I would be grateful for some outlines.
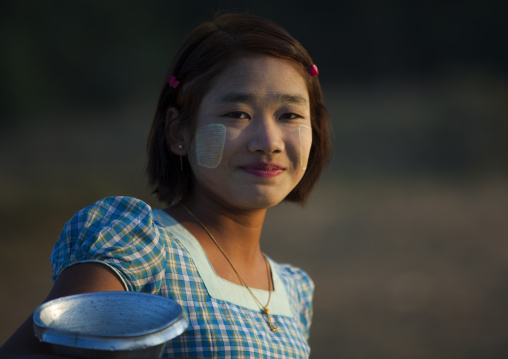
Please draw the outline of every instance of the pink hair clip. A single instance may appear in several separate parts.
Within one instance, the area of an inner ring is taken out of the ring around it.
[[[177,80],[175,76],[171,75],[168,82],[170,87],[175,89],[179,86],[180,82],[180,81]]]
[[[317,67],[314,63],[309,69],[308,71],[312,78],[313,77],[314,77],[319,74],[319,72]]]

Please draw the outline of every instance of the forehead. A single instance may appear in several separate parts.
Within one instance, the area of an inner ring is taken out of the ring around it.
[[[293,102],[308,103],[309,99],[307,84],[302,71],[297,63],[289,60],[266,56],[259,57],[243,57],[235,60],[220,73],[215,79],[210,89],[203,99],[203,103],[208,104],[231,100],[230,101],[246,99],[261,98],[266,98],[270,97],[277,101],[292,99]]]

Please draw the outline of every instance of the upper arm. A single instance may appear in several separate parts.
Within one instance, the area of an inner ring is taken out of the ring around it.
[[[88,262],[84,263],[77,263],[66,268],[60,275],[56,281],[53,288],[48,296],[47,301],[56,298],[81,293],[107,291],[123,291],[125,289],[121,280],[116,273],[107,266],[97,262]]]
[[[105,265],[94,262],[88,262],[86,263],[79,263],[66,268],[59,276],[45,301],[47,301],[61,297],[81,293],[105,291],[120,291],[125,290],[122,282],[115,272]],[[40,342],[35,336],[33,329],[33,321],[31,315],[3,346],[0,352],[0,357],[11,357],[27,354],[41,353],[42,354],[51,353],[51,349],[48,344]]]

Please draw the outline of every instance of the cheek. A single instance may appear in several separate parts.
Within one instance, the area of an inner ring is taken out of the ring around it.
[[[301,167],[305,170],[307,166],[311,146],[312,142],[312,131],[311,127],[302,125],[298,127],[298,129],[292,132],[291,137],[297,159]]]
[[[202,167],[214,169],[219,166],[222,160],[223,153],[226,136],[226,127],[221,124],[211,124],[202,127],[197,130],[195,140],[195,149],[197,164]]]

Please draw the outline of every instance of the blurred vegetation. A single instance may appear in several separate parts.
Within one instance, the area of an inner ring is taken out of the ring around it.
[[[273,259],[292,262],[308,270],[316,282],[315,318],[311,336],[312,358],[503,358],[508,349],[507,312],[508,247],[506,243],[508,204],[508,49],[503,42],[508,32],[507,3],[500,1],[337,1],[168,1],[51,1],[5,0],[0,3],[0,227],[0,278],[4,286],[0,296],[0,342],[4,341],[44,297],[51,286],[49,255],[63,225],[74,212],[98,199],[110,195],[133,195],[159,207],[147,188],[143,177],[145,141],[157,99],[172,54],[189,29],[219,11],[242,11],[266,16],[283,25],[309,50],[320,69],[320,77],[333,122],[334,158],[314,196],[305,210],[284,204],[272,210],[265,227],[263,247]]]

